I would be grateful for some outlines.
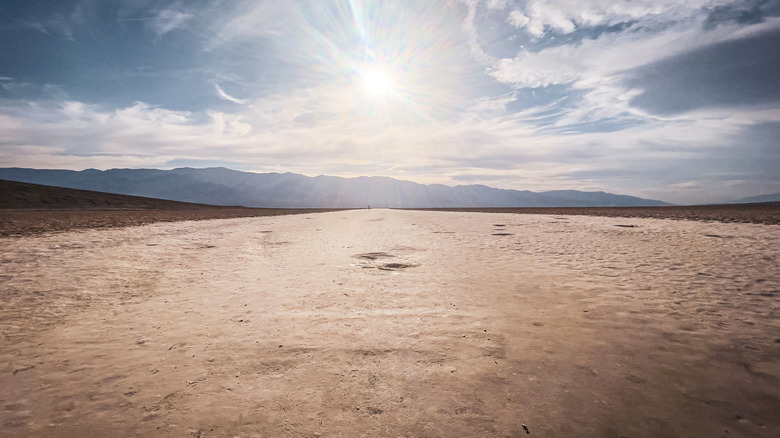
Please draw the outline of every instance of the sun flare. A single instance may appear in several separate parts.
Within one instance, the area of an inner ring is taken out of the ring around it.
[[[392,77],[386,72],[380,69],[373,68],[368,70],[363,73],[363,86],[370,95],[380,96],[386,94],[392,89]]]

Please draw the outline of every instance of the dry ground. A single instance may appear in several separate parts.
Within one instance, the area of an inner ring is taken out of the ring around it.
[[[780,435],[780,324],[778,318],[780,227],[771,225],[652,219],[494,213],[366,210],[166,224],[0,238],[0,436],[413,436],[774,437]]]
[[[499,213],[562,215],[578,215],[667,219],[709,221],[735,223],[780,224],[780,203],[733,204],[686,206],[643,207],[553,207],[495,208],[462,208],[440,209],[423,209],[429,211],[487,212]]]

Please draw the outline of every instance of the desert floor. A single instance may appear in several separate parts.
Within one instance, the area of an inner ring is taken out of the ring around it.
[[[378,210],[358,210],[301,215],[164,223],[112,229],[74,231],[0,239],[0,436],[197,436],[339,436],[740,437],[780,437],[780,322],[777,315],[780,292],[780,226],[772,225],[636,218]]]

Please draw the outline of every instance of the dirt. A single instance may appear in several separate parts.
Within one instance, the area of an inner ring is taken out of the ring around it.
[[[409,436],[780,437],[780,325],[778,316],[780,229],[777,225],[569,215],[372,210],[300,215],[175,222],[0,238],[0,436],[229,436]],[[493,236],[498,223],[508,235]]]
[[[733,204],[688,206],[636,207],[533,207],[511,208],[453,208],[419,209],[426,211],[479,212],[490,213],[537,214],[556,216],[572,215],[603,216],[607,217],[644,218],[707,221],[715,222],[736,223],[780,224],[780,203]],[[566,220],[566,217],[553,217],[554,220]]]

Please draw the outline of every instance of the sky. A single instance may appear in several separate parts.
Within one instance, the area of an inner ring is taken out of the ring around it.
[[[0,12],[0,167],[28,167],[41,169],[223,167],[246,171],[344,176],[385,176],[428,184],[482,184],[499,188],[540,191],[566,189],[620,193],[682,204],[719,202],[780,191],[780,0],[297,0],[2,0]]]

